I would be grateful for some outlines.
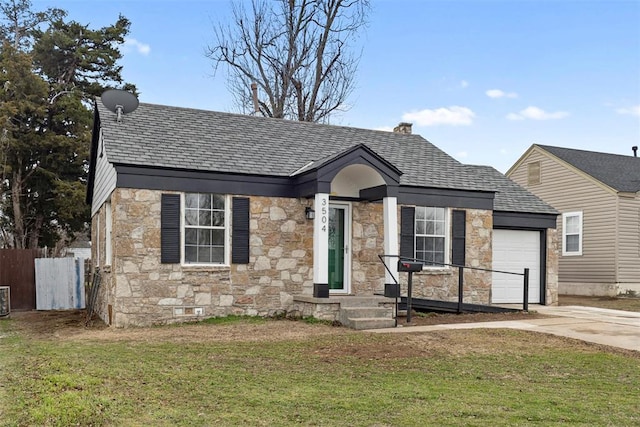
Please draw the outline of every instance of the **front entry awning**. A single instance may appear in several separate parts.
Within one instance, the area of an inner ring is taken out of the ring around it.
[[[364,200],[380,200],[385,197],[396,197],[402,172],[392,164],[365,145],[359,144],[347,150],[333,154],[309,164],[296,171],[292,176],[298,197],[312,197],[318,193],[323,193]]]

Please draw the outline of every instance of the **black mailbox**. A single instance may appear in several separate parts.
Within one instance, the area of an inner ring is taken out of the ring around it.
[[[422,271],[423,266],[423,262],[411,261],[399,260],[398,263],[398,271],[401,272],[418,272]]]

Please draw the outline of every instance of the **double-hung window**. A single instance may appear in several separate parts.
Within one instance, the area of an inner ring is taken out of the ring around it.
[[[227,264],[227,239],[227,201],[225,195],[204,193],[185,193],[184,198],[183,224],[184,232],[184,262],[198,264]]]
[[[582,255],[582,242],[583,238],[582,233],[583,216],[582,212],[571,212],[569,213],[563,213],[562,217],[563,219],[563,235],[562,254],[565,256]]]
[[[444,264],[448,262],[447,251],[448,245],[447,240],[448,230],[447,209],[434,207],[415,207],[415,259],[424,260],[427,267],[444,267]]]

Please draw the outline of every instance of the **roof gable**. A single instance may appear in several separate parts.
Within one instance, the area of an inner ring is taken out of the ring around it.
[[[636,157],[574,149],[535,144],[534,146],[542,150],[563,161],[586,174],[594,179],[618,192],[627,192],[634,193],[640,191],[640,158]]]
[[[467,165],[471,172],[477,175],[478,179],[491,184],[496,191],[494,202],[494,210],[498,211],[509,212],[552,214],[558,214],[558,211],[538,197],[490,166],[483,166]]]

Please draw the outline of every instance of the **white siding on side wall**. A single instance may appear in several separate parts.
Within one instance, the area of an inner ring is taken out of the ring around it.
[[[590,283],[615,283],[616,279],[615,267],[616,263],[616,222],[617,196],[611,191],[604,188],[565,164],[534,149],[508,177],[526,188],[561,212],[583,212],[583,239],[582,256],[559,256],[559,282]],[[540,161],[540,185],[527,185],[528,163]],[[562,235],[562,217],[560,214],[557,225],[560,239]],[[559,242],[562,250],[563,241]]]
[[[93,217],[100,207],[107,199],[115,188],[116,186],[116,171],[113,165],[108,161],[106,152],[103,148],[103,139],[101,134],[98,146],[94,183],[91,213]]]

